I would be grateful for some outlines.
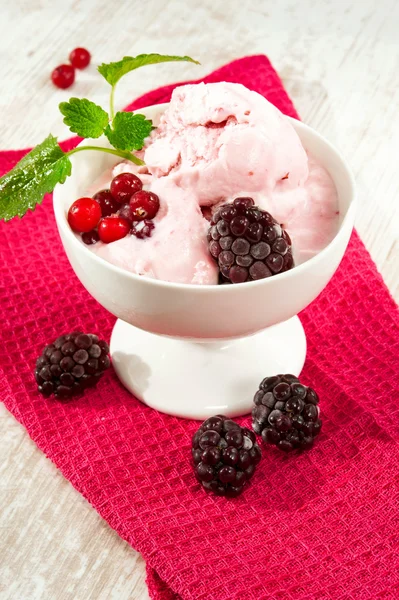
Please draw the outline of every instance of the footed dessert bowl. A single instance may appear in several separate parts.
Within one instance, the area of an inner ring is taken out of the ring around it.
[[[54,192],[54,212],[60,236],[68,258],[77,276],[88,291],[100,304],[118,318],[113,330],[110,347],[114,369],[124,386],[143,402],[155,409],[184,418],[202,419],[218,413],[233,417],[251,412],[254,393],[262,378],[280,373],[299,375],[306,357],[306,336],[297,314],[315,299],[328,283],[342,259],[353,228],[355,211],[355,188],[353,178],[343,158],[331,144],[308,126],[294,119],[290,120],[304,147],[327,169],[337,188],[340,219],[339,228],[333,240],[315,256],[290,270],[269,278],[233,285],[202,285],[171,283],[134,274],[102,259],[85,246],[69,227],[67,213],[73,201],[84,193],[93,181],[117,162],[113,155],[88,151],[72,157],[73,173],[62,186],[57,186]],[[166,104],[142,109],[143,114],[155,121],[166,108]],[[109,148],[108,141],[102,137],[98,143]]]

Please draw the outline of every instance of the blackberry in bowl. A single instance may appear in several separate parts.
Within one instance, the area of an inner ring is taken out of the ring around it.
[[[242,283],[267,278],[293,268],[294,262],[290,237],[281,225],[266,211],[256,207],[253,199],[249,197],[238,197],[231,203],[221,206],[213,215],[208,233],[208,245],[210,253],[218,264],[222,280],[232,283]]]
[[[254,474],[256,466],[261,459],[261,451],[256,441],[256,437],[253,432],[246,428],[240,427],[237,423],[223,415],[217,415],[207,419],[200,427],[194,435],[192,441],[192,454],[196,478],[206,490],[220,496],[235,497],[240,495]]]

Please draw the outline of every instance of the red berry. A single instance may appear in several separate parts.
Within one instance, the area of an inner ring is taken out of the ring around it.
[[[130,224],[125,219],[115,216],[110,216],[102,219],[99,225],[98,230],[99,236],[101,241],[105,243],[110,243],[116,241],[125,237],[129,233],[130,229]]]
[[[109,216],[114,213],[120,208],[120,204],[115,200],[111,193],[109,189],[104,189],[96,193],[93,197],[99,204],[101,208],[102,217]]]
[[[75,71],[72,65],[67,64],[63,64],[54,69],[51,75],[51,78],[54,84],[55,85],[60,88],[63,89],[69,88],[74,82],[75,78]]]
[[[88,232],[96,227],[101,217],[101,209],[99,204],[95,199],[84,197],[75,201],[71,206],[68,212],[68,221],[72,230],[76,232]]]
[[[153,219],[156,215],[160,207],[159,197],[154,193],[142,190],[134,194],[130,200],[130,207],[132,211],[134,220],[140,221],[145,219],[149,220]]]
[[[114,178],[111,183],[110,188],[111,193],[115,200],[121,204],[128,202],[133,194],[137,192],[142,189],[142,183],[140,179],[135,175],[131,173],[122,173]]]
[[[87,49],[79,47],[76,48],[70,53],[69,58],[70,61],[73,66],[78,69],[83,69],[89,65],[91,58],[91,56]]]

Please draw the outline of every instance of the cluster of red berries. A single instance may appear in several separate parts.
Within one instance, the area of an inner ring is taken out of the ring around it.
[[[109,189],[104,189],[96,193],[92,198],[82,197],[73,203],[68,212],[68,221],[72,230],[81,234],[82,240],[85,244],[90,245],[100,240],[105,243],[110,243],[123,238],[130,233],[140,239],[151,236],[154,226],[153,220],[158,212],[160,206],[159,197],[153,193],[142,189],[143,185],[139,177],[131,173],[126,172],[116,176],[112,181]]]
[[[75,77],[75,69],[84,69],[90,64],[91,56],[87,49],[78,47],[76,48],[70,53],[69,58],[70,64],[63,64],[55,68],[52,73],[51,76],[52,81],[56,87],[63,89],[69,88],[74,83]]]

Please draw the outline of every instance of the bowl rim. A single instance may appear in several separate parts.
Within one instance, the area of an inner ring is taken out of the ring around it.
[[[135,282],[157,288],[178,290],[197,293],[219,293],[228,294],[235,290],[249,290],[261,285],[272,285],[277,279],[281,281],[294,275],[298,276],[312,266],[316,266],[334,246],[338,244],[342,233],[349,226],[353,228],[357,201],[355,180],[352,172],[342,154],[332,143],[310,126],[297,119],[284,115],[292,124],[297,132],[301,130],[309,132],[313,136],[319,139],[338,158],[346,173],[350,187],[350,202],[346,213],[334,238],[320,252],[294,268],[274,276],[237,285],[202,284],[170,282],[136,274],[111,263],[96,254],[80,242],[68,225],[67,218],[62,205],[57,199],[57,186],[53,196],[53,208],[57,224],[73,245],[86,255],[90,259],[118,275],[128,278]],[[146,107],[139,110],[145,111],[151,109],[165,109],[170,103],[163,103]],[[87,140],[83,140],[79,145],[84,145]]]

